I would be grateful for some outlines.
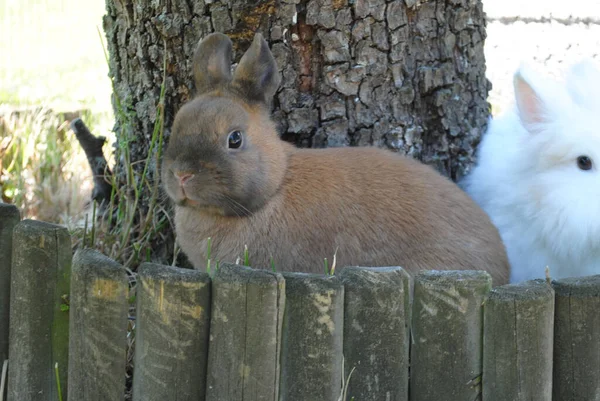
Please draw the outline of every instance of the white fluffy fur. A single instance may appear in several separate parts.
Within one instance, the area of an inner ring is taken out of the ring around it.
[[[523,65],[515,75],[515,106],[503,115],[491,120],[478,150],[478,164],[463,183],[464,188],[489,215],[499,230],[506,247],[511,265],[511,283],[545,276],[545,267],[549,267],[552,279],[600,274],[600,124],[600,72],[591,60],[584,60],[570,68],[563,82],[552,81]],[[577,158],[583,155],[590,157],[593,163],[592,170],[578,169]],[[532,109],[540,112],[532,116]]]

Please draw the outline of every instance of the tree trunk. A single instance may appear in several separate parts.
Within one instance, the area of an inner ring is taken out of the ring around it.
[[[486,100],[490,84],[485,77],[484,43],[485,35],[485,17],[480,0],[433,0],[422,2],[415,0],[139,0],[107,0],[107,14],[104,19],[110,58],[110,71],[115,83],[115,92],[129,110],[127,119],[123,113],[117,112],[117,125],[133,136],[129,146],[132,162],[146,158],[155,120],[163,75],[163,59],[166,55],[165,141],[168,141],[169,129],[177,109],[194,95],[191,68],[192,54],[200,38],[214,31],[227,33],[234,42],[234,60],[238,61],[249,45],[256,31],[261,31],[270,44],[283,78],[273,105],[273,112],[283,138],[302,147],[321,147],[374,145],[410,155],[436,167],[440,172],[456,180],[467,172],[473,160],[474,149],[486,124],[489,113]],[[133,164],[137,170],[144,166]]]

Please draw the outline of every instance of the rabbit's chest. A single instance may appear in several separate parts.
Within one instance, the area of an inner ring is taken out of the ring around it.
[[[188,257],[196,268],[201,268],[206,265],[209,255],[213,262],[218,261],[234,263],[238,257],[243,257],[245,247],[254,250],[262,248],[269,233],[264,231],[264,226],[255,223],[252,217],[225,217],[199,214],[195,211],[183,208],[177,208],[175,215],[175,225],[178,243],[182,250]],[[275,233],[272,237],[278,237]]]

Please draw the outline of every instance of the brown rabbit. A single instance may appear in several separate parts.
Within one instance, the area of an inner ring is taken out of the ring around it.
[[[324,258],[332,259],[337,253],[337,265],[401,266],[411,272],[423,269],[480,269],[489,271],[496,285],[508,282],[509,267],[505,250],[498,233],[485,213],[457,186],[430,167],[410,158],[376,148],[299,149],[281,140],[270,117],[270,102],[280,82],[275,61],[263,36],[258,34],[231,76],[232,43],[225,34],[213,33],[200,42],[193,59],[195,82],[198,96],[183,106],[176,115],[168,148],[165,153],[162,177],[166,192],[175,202],[175,223],[179,245],[198,269],[207,265],[207,238],[212,237],[211,260],[234,262],[248,245],[251,266],[258,268],[269,268],[272,262],[277,269],[307,272],[324,272]]]

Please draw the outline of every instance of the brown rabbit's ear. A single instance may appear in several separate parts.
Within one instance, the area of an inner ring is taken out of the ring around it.
[[[228,36],[221,33],[212,33],[199,42],[193,57],[193,70],[195,81],[196,90],[198,94],[206,92],[219,86],[229,84],[232,79],[231,71],[232,55],[232,43]]]
[[[243,94],[251,100],[260,101],[269,105],[280,83],[280,77],[277,69],[277,65],[266,41],[260,33],[256,33],[253,41],[250,47],[242,57],[234,73],[233,86],[241,90]]]

